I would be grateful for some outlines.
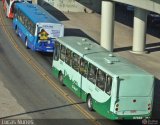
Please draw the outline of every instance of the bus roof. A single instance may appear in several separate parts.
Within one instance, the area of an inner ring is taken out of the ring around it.
[[[67,37],[57,38],[57,40],[68,48],[75,52],[91,63],[105,72],[115,76],[129,75],[151,75],[151,74],[142,69],[134,64],[133,64],[127,60],[125,58],[113,55],[113,54],[102,47],[101,46],[86,38],[80,37],[69,36]]]
[[[43,22],[52,23],[57,23],[61,24],[61,22],[54,17],[41,7],[39,5],[27,3],[26,2],[24,3],[16,3],[16,8],[21,10],[26,16],[32,20],[32,22],[36,24],[37,23],[41,23],[39,22],[45,23]]]

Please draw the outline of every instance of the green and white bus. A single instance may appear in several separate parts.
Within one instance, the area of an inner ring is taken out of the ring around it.
[[[78,96],[84,101],[87,102],[88,110],[94,110],[103,116],[109,119],[115,120],[120,119],[137,119],[150,118],[152,110],[153,97],[154,85],[154,76],[133,64],[121,57],[117,57],[89,39],[81,37],[68,36],[68,37],[57,38],[55,42],[55,46],[53,60],[52,69],[53,75],[59,79],[61,83],[69,88]]]

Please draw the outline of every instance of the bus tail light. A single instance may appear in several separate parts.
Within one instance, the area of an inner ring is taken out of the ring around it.
[[[151,104],[148,104],[148,110],[151,111]]]
[[[119,108],[119,104],[117,102],[115,105],[115,111],[118,111],[119,110],[118,106]]]
[[[119,104],[117,102],[116,107],[119,107]]]
[[[118,111],[118,108],[114,109],[117,111]]]

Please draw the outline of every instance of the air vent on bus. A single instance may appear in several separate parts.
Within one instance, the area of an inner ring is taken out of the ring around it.
[[[90,48],[88,47],[83,48],[86,50],[90,50]]]
[[[106,56],[104,59],[108,64],[112,64],[118,62],[120,62],[120,60],[116,58],[117,57],[112,54],[109,54],[107,58]]]
[[[92,48],[93,47],[92,44],[87,41],[88,40],[84,38],[83,37],[82,42],[77,42],[77,44],[82,46],[83,45],[84,45],[86,50],[86,48]],[[89,49],[87,49],[87,50],[88,50]]]

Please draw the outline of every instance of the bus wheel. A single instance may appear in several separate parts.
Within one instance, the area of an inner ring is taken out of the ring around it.
[[[28,39],[26,37],[25,44],[26,48],[29,49],[28,44]]]
[[[58,76],[59,81],[62,86],[65,86],[63,82],[63,74],[60,72]]]
[[[89,95],[87,99],[87,106],[90,111],[93,111],[93,104],[92,97]]]

